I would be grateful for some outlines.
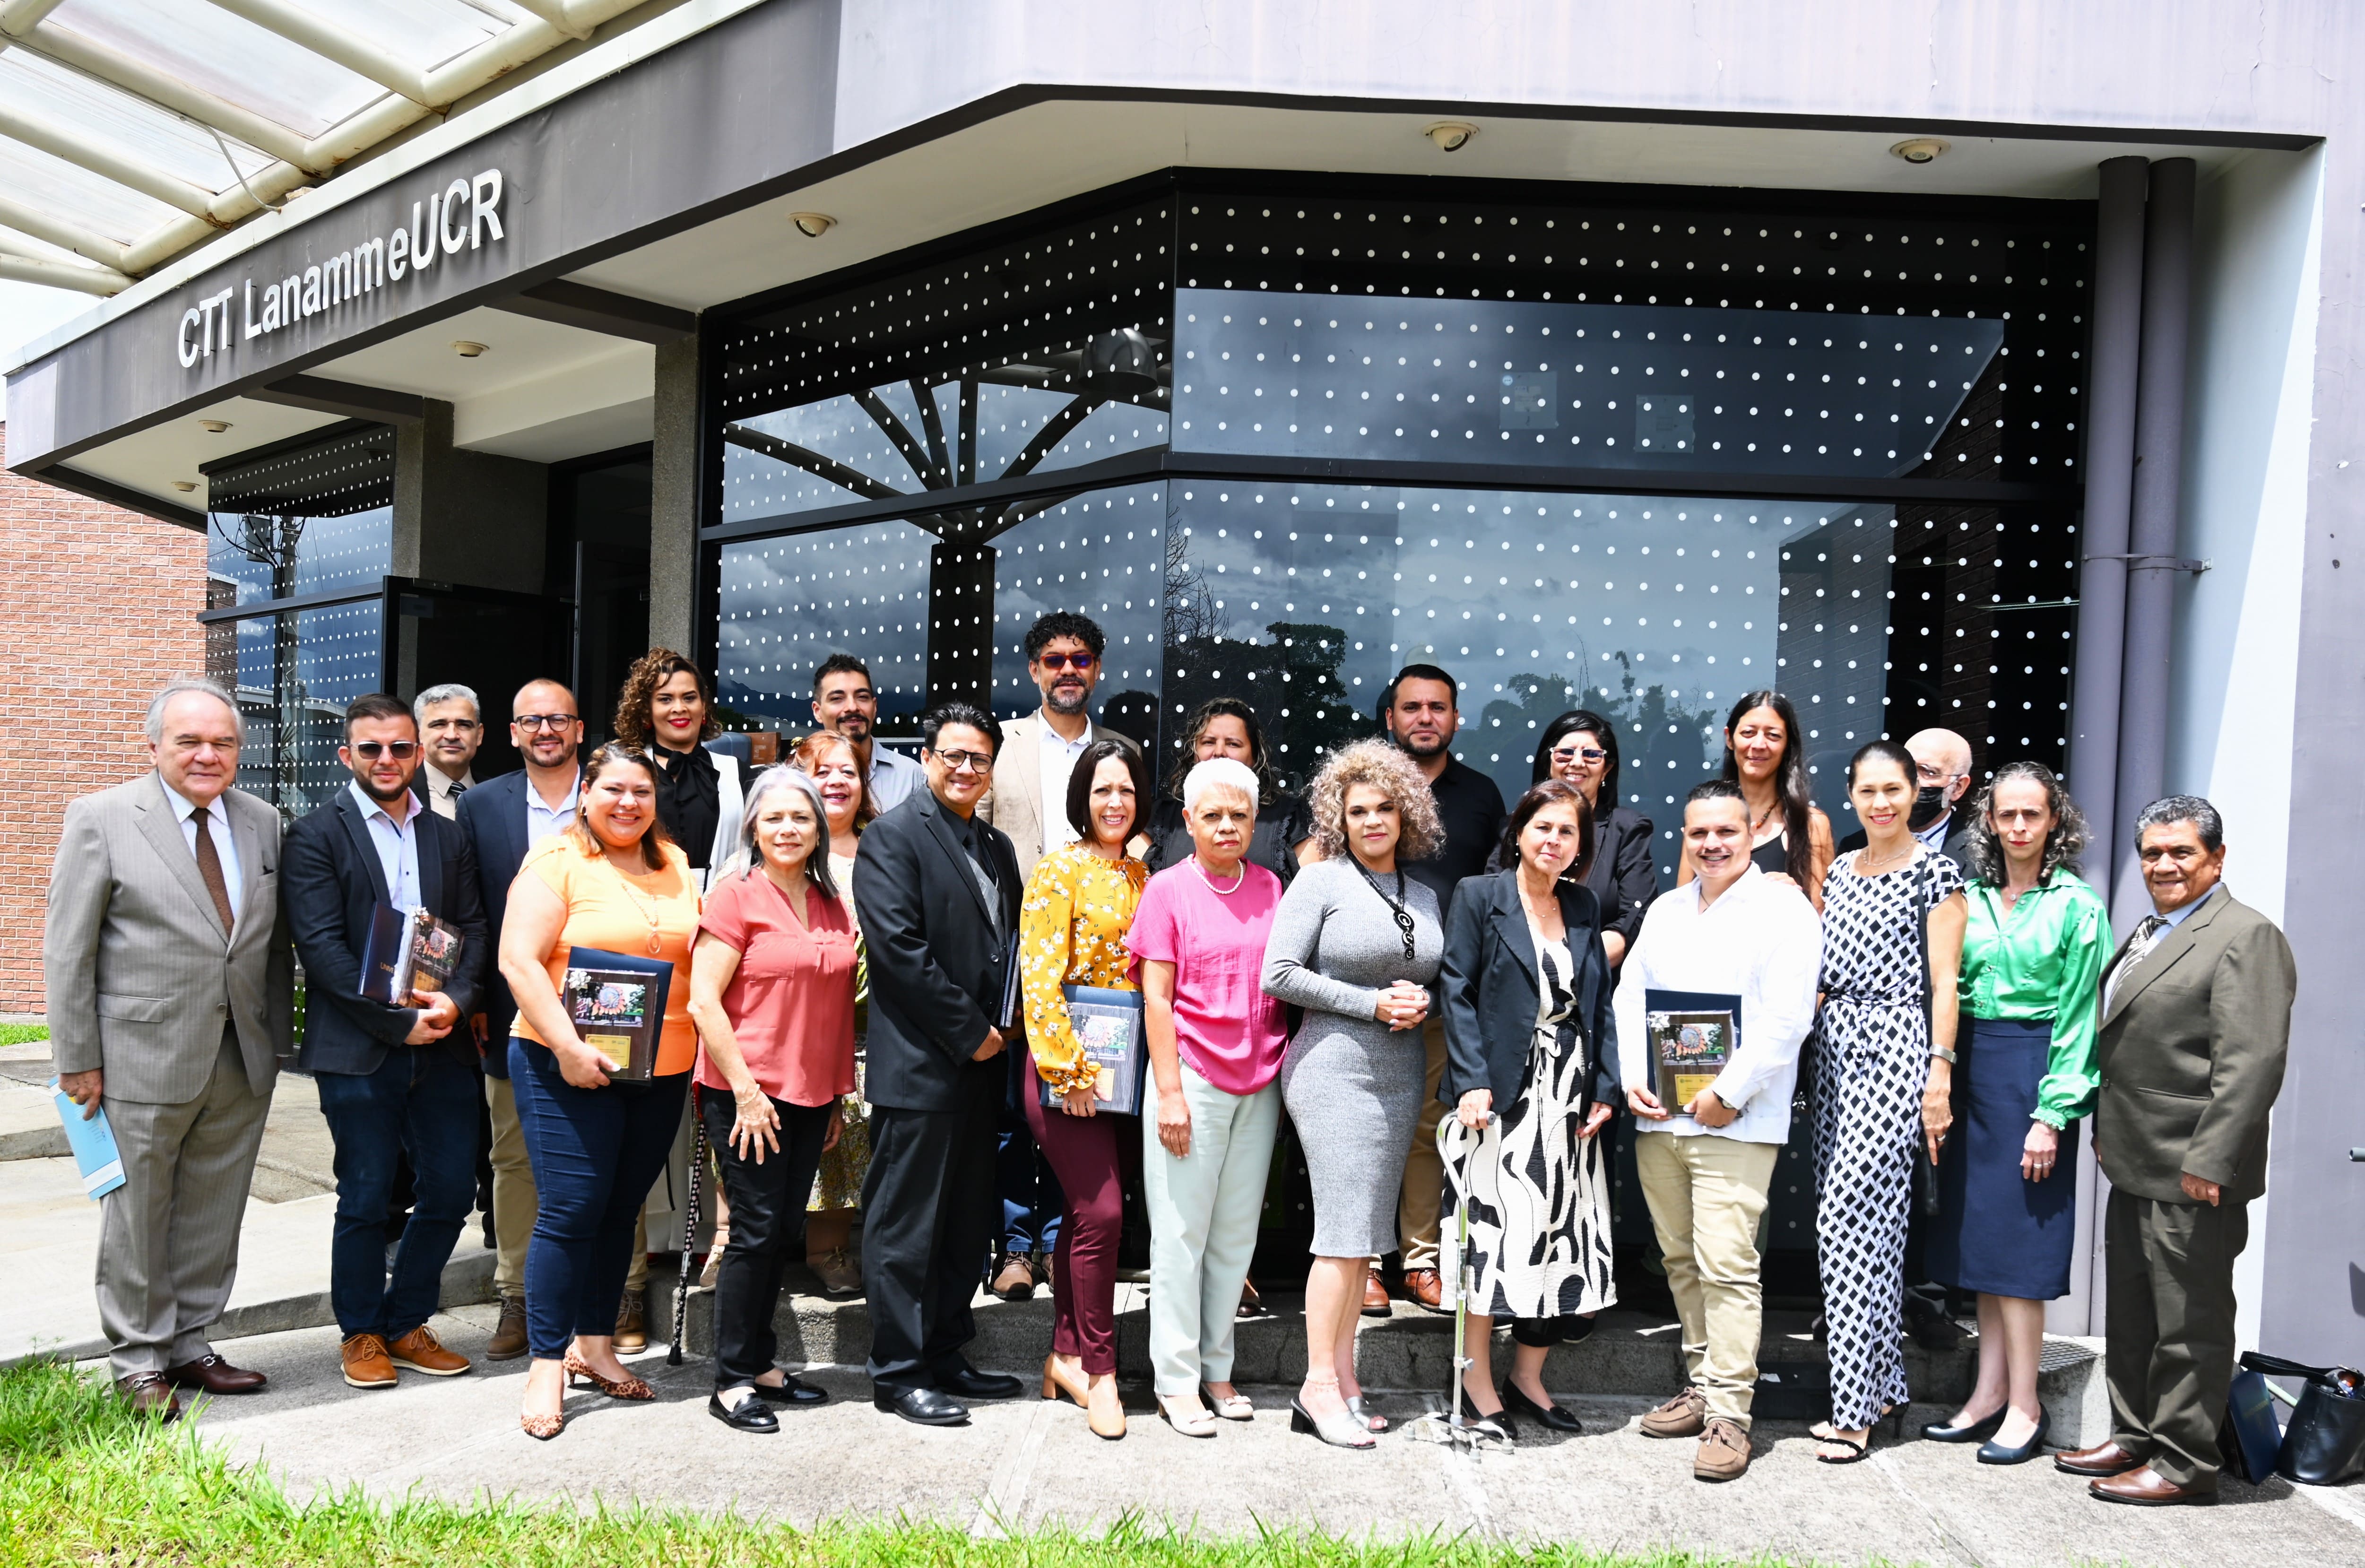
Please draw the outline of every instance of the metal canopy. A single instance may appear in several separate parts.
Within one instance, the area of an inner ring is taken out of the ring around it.
[[[0,0],[0,277],[108,296],[191,246],[333,175],[341,165],[559,47],[580,39],[645,0]]]

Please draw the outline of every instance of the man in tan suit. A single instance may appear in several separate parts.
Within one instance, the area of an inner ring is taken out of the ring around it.
[[[155,771],[69,804],[50,888],[43,947],[48,1017],[62,1090],[90,1115],[104,1106],[121,1154],[125,1182],[104,1199],[95,1291],[117,1385],[133,1407],[170,1418],[179,1412],[175,1388],[221,1394],[259,1391],[264,1377],[215,1355],[206,1335],[231,1293],[242,1215],[280,1058],[291,1052],[293,952],[276,916],[281,819],[270,805],[233,789],[243,725],[231,697],[213,682],[186,678],[169,684],[150,704],[145,727]]]
[[[1023,641],[1029,674],[1043,696],[1037,713],[1003,722],[992,788],[975,816],[1003,832],[1012,842],[1023,880],[1043,855],[1078,837],[1065,812],[1068,785],[1075,762],[1093,742],[1126,737],[1090,722],[1086,708],[1102,673],[1105,635],[1093,621],[1076,612],[1054,611],[1037,618]],[[1057,1180],[1037,1149],[1023,1110],[1023,1051],[1013,1050],[995,1183],[1002,1201],[1003,1226],[989,1288],[1003,1300],[1026,1300],[1046,1279],[1064,1201]]]
[[[2057,1468],[2088,1478],[2097,1499],[2143,1506],[2214,1503],[2219,1481],[2216,1436],[2225,1414],[2236,1349],[2233,1264],[2247,1242],[2247,1204],[2263,1192],[2271,1107],[2282,1081],[2296,973],[2284,935],[2221,885],[2225,854],[2219,813],[2202,798],[2179,795],[2153,802],[2137,817],[2136,846],[2155,912],[2139,924],[2102,974],[2097,1060],[2102,1079],[2094,1148],[2112,1184],[2105,1217],[2107,1372],[2114,1434],[2102,1444],[2057,1456]]]

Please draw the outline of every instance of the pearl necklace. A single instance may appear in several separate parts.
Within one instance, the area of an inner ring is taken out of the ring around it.
[[[1244,884],[1247,864],[1244,858],[1240,866],[1233,887],[1227,890],[1216,886],[1208,876],[1205,868],[1194,854],[1191,858],[1191,863],[1199,879],[1207,886],[1210,890],[1222,897],[1233,896]]]

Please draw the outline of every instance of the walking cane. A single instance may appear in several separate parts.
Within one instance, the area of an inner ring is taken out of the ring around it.
[[[668,1366],[682,1365],[687,1299],[691,1284],[692,1252],[699,1218],[701,1178],[706,1156],[706,1133],[696,1105],[696,1085],[691,1086],[694,1140],[689,1173],[687,1212],[680,1257],[679,1273],[673,1307],[672,1342],[667,1354]]]
[[[1453,1351],[1450,1358],[1449,1411],[1428,1413],[1417,1419],[1411,1429],[1417,1439],[1442,1443],[1474,1453],[1485,1446],[1509,1446],[1500,1429],[1463,1412],[1464,1372],[1477,1363],[1467,1349],[1468,1302],[1475,1285],[1468,1251],[1469,1231],[1466,1172],[1458,1155],[1465,1155],[1474,1138],[1452,1110],[1437,1125],[1435,1136],[1440,1160],[1454,1197],[1454,1223],[1450,1248],[1440,1259],[1440,1272],[1452,1294],[1454,1313]]]

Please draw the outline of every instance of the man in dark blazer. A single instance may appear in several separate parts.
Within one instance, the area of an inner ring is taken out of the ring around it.
[[[2146,1506],[2214,1503],[2218,1482],[2217,1434],[2225,1411],[2236,1351],[2235,1261],[2247,1239],[2247,1204],[2264,1191],[2270,1110],[2282,1081],[2296,972],[2289,944],[2274,924],[2220,885],[2225,857],[2220,816],[2205,799],[2179,795],[2153,802],[2136,819],[2136,845],[2154,909],[2103,971],[2097,1052],[2101,1088],[2094,1129],[2095,1150],[2112,1184],[2105,1217],[2107,1372],[2114,1433],[2102,1444],[2056,1457],[2058,1469],[2087,1477],[2097,1499]]]
[[[525,1257],[538,1209],[537,1193],[509,1076],[508,1043],[516,1009],[496,958],[510,885],[529,851],[573,822],[579,797],[582,724],[572,691],[555,680],[538,679],[522,686],[511,700],[510,740],[523,759],[523,768],[473,787],[460,801],[457,820],[475,859],[488,930],[488,959],[477,1010],[469,1021],[485,1074],[491,1145],[493,1229],[497,1253],[495,1281],[501,1314],[484,1354],[488,1361],[518,1360],[527,1350],[524,1288]],[[634,1254],[644,1269],[645,1250]]]
[[[973,1370],[961,1351],[975,1334],[970,1301],[1001,1220],[993,1179],[1005,1064],[995,1058],[1018,1044],[1004,1012],[1022,888],[1011,839],[975,814],[992,778],[1000,730],[991,716],[967,704],[945,703],[924,717],[922,759],[930,787],[871,823],[856,863],[853,890],[868,955],[871,995],[865,1096],[872,1104],[862,1265],[874,1337],[868,1365],[877,1407],[924,1425],[957,1425],[969,1418],[963,1400],[1014,1397],[1019,1379]]]
[[[475,864],[465,836],[411,791],[422,754],[410,708],[387,694],[368,694],[348,707],[340,755],[353,779],[288,831],[281,861],[280,908],[307,978],[307,1022],[297,1066],[313,1076],[334,1144],[339,1198],[331,1254],[331,1299],[342,1330],[344,1381],[360,1389],[393,1387],[398,1367],[437,1377],[466,1372],[471,1363],[440,1345],[426,1321],[439,1305],[442,1273],[474,1203],[477,1113],[474,1047],[464,1025],[491,955]],[[420,907],[460,933],[458,962],[441,988],[381,1002],[364,994],[372,931],[381,912]],[[384,1237],[397,1164],[409,1155],[415,1203],[387,1277]]]

